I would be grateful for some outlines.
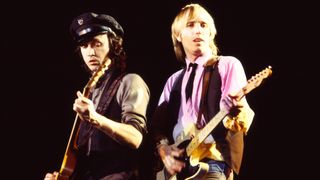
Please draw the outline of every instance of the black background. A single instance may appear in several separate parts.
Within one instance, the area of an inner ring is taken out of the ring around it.
[[[218,0],[196,1],[171,0],[163,1],[85,0],[73,1],[43,1],[39,2],[27,1],[19,2],[11,1],[2,6],[1,17],[2,51],[2,91],[1,150],[4,176],[10,179],[42,179],[47,171],[59,170],[75,116],[72,106],[77,90],[82,90],[89,77],[81,67],[80,61],[73,52],[75,47],[69,34],[69,24],[76,15],[89,11],[109,14],[116,18],[125,30],[125,45],[127,50],[129,71],[136,72],[142,76],[150,88],[151,97],[148,115],[152,114],[166,80],[179,66],[175,59],[171,41],[171,24],[177,12],[186,4],[192,2],[202,4],[214,17],[218,33],[216,39],[221,54],[235,56],[241,61],[249,78],[270,65],[273,69],[273,75],[260,86],[249,94],[247,98],[256,115],[246,139],[245,153],[241,172],[237,179],[301,179],[307,179],[317,174],[309,163],[316,163],[318,156],[315,152],[317,125],[317,111],[311,107],[317,107],[317,91],[314,86],[318,83],[315,63],[319,60],[316,55],[317,42],[315,34],[317,25],[316,12],[311,5],[272,0],[266,1],[234,1]],[[303,99],[312,100],[308,102]]]

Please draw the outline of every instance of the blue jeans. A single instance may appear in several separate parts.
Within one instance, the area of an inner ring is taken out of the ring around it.
[[[204,179],[217,180],[231,180],[233,179],[233,175],[232,173],[228,173],[230,172],[230,168],[225,162],[212,160],[210,160],[204,161],[209,164],[209,170]]]

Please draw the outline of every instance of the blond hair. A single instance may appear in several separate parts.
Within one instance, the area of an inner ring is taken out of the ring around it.
[[[183,61],[184,62],[186,55],[183,48],[182,43],[177,39],[180,35],[181,31],[186,25],[188,21],[195,18],[201,13],[205,16],[205,20],[210,30],[210,35],[211,41],[209,45],[212,51],[212,54],[214,58],[218,58],[218,49],[215,43],[214,39],[217,33],[213,18],[212,17],[205,8],[198,4],[189,4],[185,6],[184,6],[177,15],[174,20],[171,27],[171,33],[173,45],[175,53],[176,56],[179,61]]]

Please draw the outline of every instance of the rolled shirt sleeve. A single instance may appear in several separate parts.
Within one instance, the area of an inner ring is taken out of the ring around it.
[[[228,96],[228,94],[235,94],[241,90],[247,84],[247,80],[245,72],[241,63],[237,58],[230,56],[221,56],[219,64],[219,72],[221,76],[222,82],[221,90],[222,92],[222,96]],[[244,96],[241,100],[244,106],[242,110],[237,117],[232,118],[228,116],[223,120],[225,127],[231,130],[236,131],[242,131],[246,133],[249,129],[252,123],[254,115],[254,111],[250,107],[245,97]],[[220,109],[224,105],[220,102]]]
[[[133,126],[143,134],[145,134],[147,130],[146,123],[147,119],[146,118],[146,112],[150,97],[150,92],[148,87],[144,81],[139,75],[131,73],[124,76],[120,84],[119,89],[116,96],[117,100],[121,107],[122,111],[122,120],[121,118],[122,123],[130,124]]]

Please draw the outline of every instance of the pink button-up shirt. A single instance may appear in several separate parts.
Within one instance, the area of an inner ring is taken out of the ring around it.
[[[185,71],[185,74],[183,75],[181,91],[181,104],[179,112],[177,124],[176,124],[172,135],[175,140],[180,133],[191,123],[196,123],[199,110],[200,101],[201,97],[203,80],[204,70],[203,65],[212,57],[208,54],[195,59],[197,60],[194,62],[198,64],[195,77],[193,86],[193,90],[191,98],[186,102],[185,90],[187,82],[189,78],[191,71]],[[231,93],[235,94],[236,93],[247,84],[247,79],[242,65],[240,61],[234,57],[230,56],[220,56],[218,65],[219,73],[221,77],[221,90],[222,94],[221,97],[226,96]],[[182,71],[183,70],[179,70],[169,77],[166,83],[160,98],[159,103],[160,104],[165,101],[169,101],[171,91],[174,83],[179,76]],[[190,60],[186,59],[187,68],[189,66]],[[208,141],[214,142],[211,136]],[[223,105],[220,100],[220,110]],[[242,99],[247,103],[246,102],[245,98]],[[252,118],[249,124],[251,124]]]

